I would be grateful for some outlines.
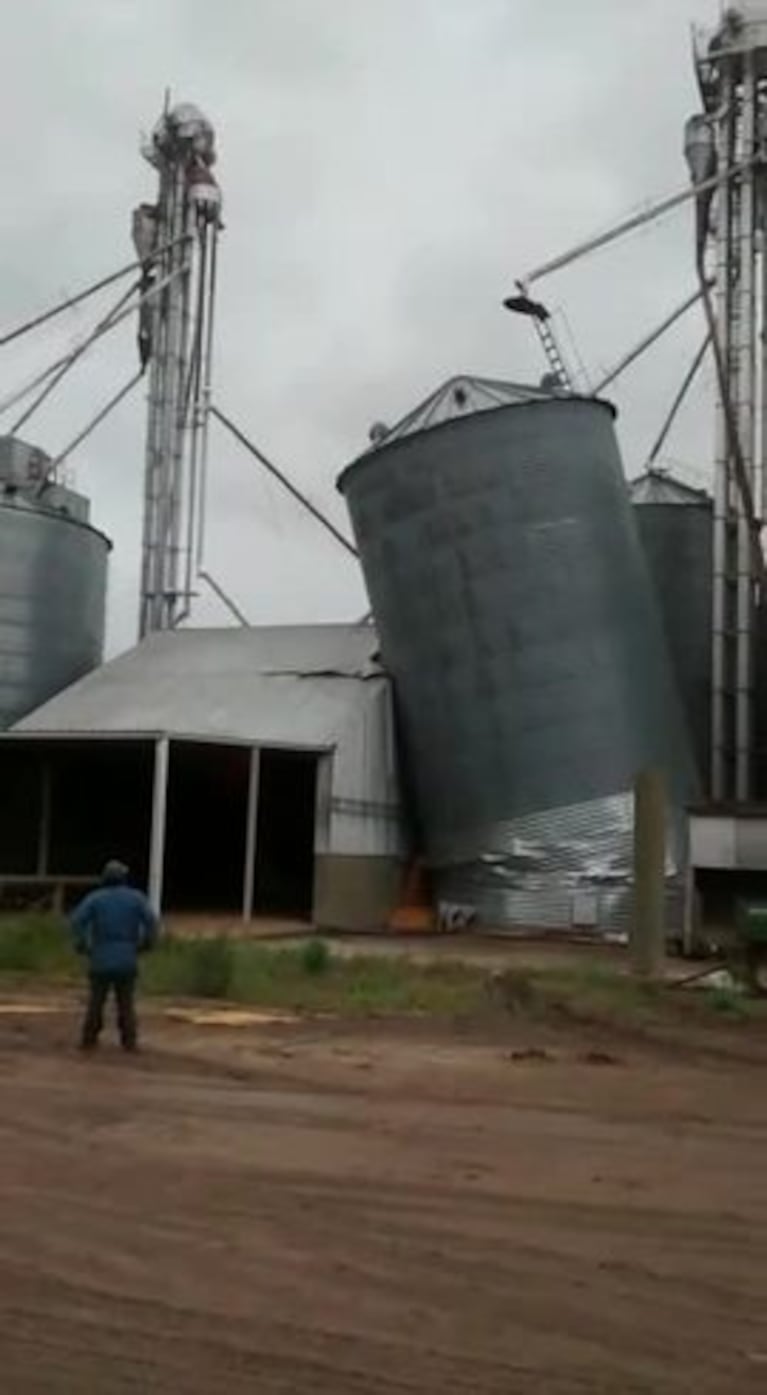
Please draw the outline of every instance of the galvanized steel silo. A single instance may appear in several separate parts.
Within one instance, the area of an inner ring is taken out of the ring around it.
[[[507,389],[488,399],[473,397],[473,379],[455,382],[344,472],[338,484],[347,499],[386,664],[395,681],[404,747],[428,860],[437,870],[441,896],[475,905],[483,922],[510,925],[623,927],[630,898],[633,778],[642,767],[659,764],[666,768],[677,807],[695,791],[692,762],[654,596],[626,492],[610,406],[597,401]],[[458,394],[451,416],[449,393]]]
[[[47,458],[22,442],[0,439],[0,730],[6,728],[102,662],[109,541],[89,524],[87,499],[55,483],[38,494],[38,487]]]
[[[663,471],[650,471],[631,483],[629,493],[664,624],[667,642],[700,774],[707,787],[709,778],[711,737],[711,659],[713,504],[706,492],[691,488]]]

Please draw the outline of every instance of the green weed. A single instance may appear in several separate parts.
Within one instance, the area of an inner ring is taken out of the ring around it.
[[[51,978],[72,975],[77,972],[77,963],[68,926],[55,916],[26,915],[0,919],[0,973],[25,975],[37,974]]]
[[[705,1000],[709,1008],[716,1013],[734,1020],[744,1020],[749,1016],[748,1005],[744,999],[743,995],[733,988],[725,987],[717,987],[706,990]]]
[[[305,973],[314,976],[326,973],[331,964],[331,956],[327,942],[318,936],[313,936],[304,946],[301,953],[301,962]]]
[[[213,999],[221,999],[230,996],[234,971],[234,950],[231,942],[221,937],[212,939],[186,940],[163,939],[155,951],[142,962],[142,978],[148,991],[159,995]]]

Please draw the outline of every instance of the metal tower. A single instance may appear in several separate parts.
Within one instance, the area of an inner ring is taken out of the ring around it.
[[[139,356],[149,373],[140,621],[140,635],[177,626],[189,613],[197,574],[202,566],[216,274],[217,239],[220,228],[221,194],[212,172],[215,156],[214,128],[195,106],[184,104],[166,109],[142,152],[160,176],[157,203],[141,205],[133,214],[133,239],[142,264],[142,307],[139,331]]]
[[[712,688],[712,796],[717,802],[752,798],[755,760],[754,715],[756,620],[764,568],[757,520],[767,513],[767,211],[767,167],[764,156],[767,133],[767,0],[752,0],[727,10],[714,36],[696,36],[695,61],[704,110],[687,123],[685,146],[693,183],[698,186],[697,251],[701,284],[713,281],[713,292],[708,301],[719,380],[714,481],[714,542]]]

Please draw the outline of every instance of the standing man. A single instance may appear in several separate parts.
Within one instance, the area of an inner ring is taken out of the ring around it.
[[[157,938],[158,919],[144,894],[128,885],[129,869],[119,861],[111,860],[104,867],[101,887],[87,895],[74,911],[71,921],[76,951],[88,958],[90,987],[88,1003],[79,1047],[85,1051],[95,1049],[102,1029],[105,1004],[111,990],[115,993],[119,1034],[123,1050],[137,1050],[137,1025],[135,1007],[135,992],[139,954],[151,950]]]

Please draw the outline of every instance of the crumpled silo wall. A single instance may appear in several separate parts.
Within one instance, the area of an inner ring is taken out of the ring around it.
[[[475,905],[482,921],[494,925],[623,928],[630,899],[634,778],[641,768],[659,764],[666,770],[676,810],[696,792],[692,760],[654,596],[623,479],[611,408],[589,399],[560,398],[478,412],[385,444],[350,466],[339,483],[347,499],[386,664],[394,678],[405,754],[410,768],[425,851],[443,898]],[[669,868],[671,881],[681,845],[672,837]]]

